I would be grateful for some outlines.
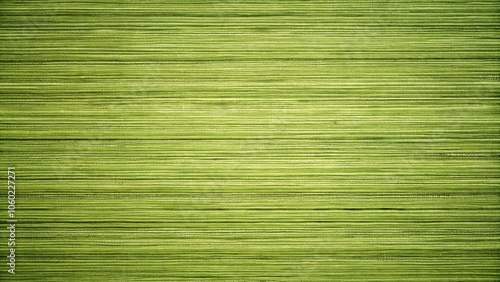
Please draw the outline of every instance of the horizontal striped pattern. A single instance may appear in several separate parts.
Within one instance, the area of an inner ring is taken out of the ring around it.
[[[356,1],[188,1],[25,0],[0,3],[0,167],[7,182],[7,167],[16,166],[16,275],[7,273],[8,235],[4,227],[0,237],[0,281],[496,281],[500,278],[499,247],[500,183],[500,91],[499,5],[497,1],[360,0]],[[7,227],[7,194],[3,188],[2,223]]]

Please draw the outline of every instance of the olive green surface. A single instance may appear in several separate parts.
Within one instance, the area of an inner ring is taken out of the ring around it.
[[[158,0],[92,1],[0,1],[0,171],[4,171],[0,196],[0,281],[500,281],[500,5],[498,1],[363,0],[315,1],[162,1]],[[7,167],[16,167],[16,275],[8,274]]]

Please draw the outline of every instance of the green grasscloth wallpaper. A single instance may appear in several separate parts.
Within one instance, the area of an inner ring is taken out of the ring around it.
[[[500,4],[496,1],[377,1],[158,1],[48,1],[0,1],[0,171],[4,171],[1,190],[0,281],[500,281],[500,44]],[[8,274],[7,169],[10,165],[16,171],[16,275]]]

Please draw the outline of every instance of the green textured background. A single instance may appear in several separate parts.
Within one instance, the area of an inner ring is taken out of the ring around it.
[[[451,281],[500,281],[500,5],[498,1],[347,1],[59,1],[0,1],[0,171],[4,171],[1,206],[0,281]],[[7,166],[17,167],[17,264],[15,277],[7,273]]]

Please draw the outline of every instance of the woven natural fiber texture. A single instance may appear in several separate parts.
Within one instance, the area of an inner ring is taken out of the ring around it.
[[[500,5],[498,1],[392,0],[233,1],[81,0],[0,1],[0,177],[2,185],[0,199],[0,281],[500,281]],[[15,275],[9,272],[13,258]]]

